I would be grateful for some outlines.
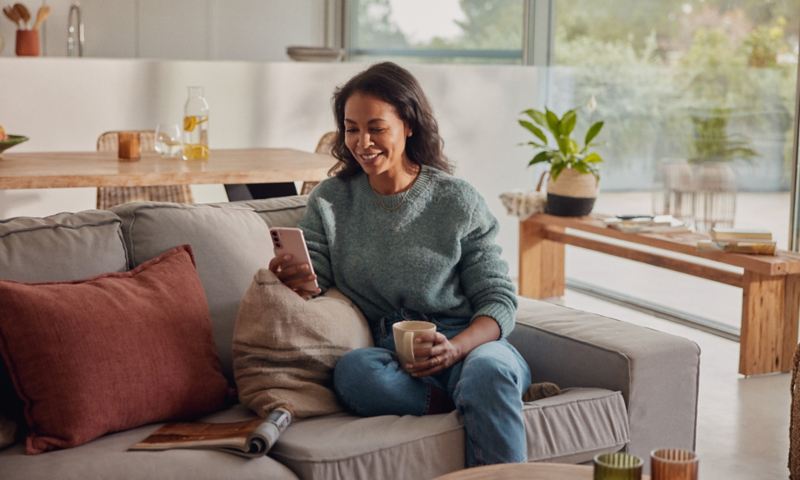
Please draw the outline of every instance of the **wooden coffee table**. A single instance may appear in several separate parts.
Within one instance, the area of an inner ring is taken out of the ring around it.
[[[780,250],[774,256],[737,254],[718,251],[707,252],[696,249],[697,240],[709,238],[697,233],[664,234],[645,234],[625,233],[606,227],[600,215],[581,217],[560,217],[544,214],[538,214],[520,223],[519,266],[519,289],[522,296],[540,299],[564,295],[565,284],[564,263],[565,245],[571,245],[620,257],[742,288],[742,309],[739,364],[739,373],[746,375],[791,371],[792,358],[798,337],[798,314],[800,310],[800,254]],[[670,253],[710,260],[742,268],[743,274],[676,257]],[[567,230],[591,233],[593,237],[578,235]],[[656,253],[632,245],[637,245],[661,251]],[[623,240],[629,244],[621,244],[614,240]]]
[[[467,469],[454,472],[438,477],[434,480],[567,480],[591,480],[593,476],[593,466],[574,465],[551,463],[527,463],[525,464],[503,464],[486,466]],[[643,475],[642,480],[649,480],[649,475]]]

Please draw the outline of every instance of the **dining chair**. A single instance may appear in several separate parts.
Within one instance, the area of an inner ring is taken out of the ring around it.
[[[315,153],[330,154],[335,143],[337,132],[331,131],[322,135],[315,149]],[[309,194],[311,191],[319,182],[313,181],[303,182],[301,188],[300,194],[305,195]]]
[[[161,186],[106,187],[97,187],[96,209],[107,209],[120,204],[137,201],[157,201],[181,203],[193,203],[190,185],[165,185]],[[119,131],[106,131],[99,136],[97,142],[97,151],[104,152],[117,152]],[[155,152],[155,130],[142,130],[138,132],[141,153]]]

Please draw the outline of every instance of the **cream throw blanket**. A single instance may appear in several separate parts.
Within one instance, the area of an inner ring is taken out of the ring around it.
[[[329,414],[342,410],[332,389],[332,372],[338,359],[352,349],[372,346],[373,342],[366,320],[356,306],[336,289],[329,289],[324,296],[306,301],[281,283],[269,269],[260,269],[242,300],[234,330],[233,347],[233,365],[240,401],[262,417],[268,416],[271,411],[279,407],[286,408],[298,418]]]

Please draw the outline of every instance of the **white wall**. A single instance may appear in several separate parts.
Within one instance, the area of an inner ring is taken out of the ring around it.
[[[32,139],[11,151],[93,150],[98,133],[111,129],[153,128],[161,118],[179,120],[188,85],[204,85],[211,108],[210,137],[211,148],[284,147],[312,150],[321,134],[334,128],[329,100],[335,87],[366,66],[352,63],[335,64],[78,59],[0,59],[0,120],[10,133],[25,134]],[[500,243],[513,271],[517,268],[517,220],[506,215],[497,195],[513,188],[531,189],[534,183],[534,174],[525,168],[530,151],[516,144],[529,139],[515,121],[522,109],[535,105],[539,72],[533,67],[508,66],[422,65],[406,65],[418,77],[432,102],[445,143],[445,152],[457,165],[456,174],[477,186],[501,223]],[[23,215],[41,216],[59,212],[94,208],[94,189],[0,190],[0,218]],[[221,185],[194,191],[198,202],[225,200]]]
[[[290,45],[323,45],[325,0],[82,0],[80,4],[86,34],[85,57],[224,60],[287,61],[286,47]],[[65,56],[68,13],[72,0],[47,0],[52,12],[41,33],[44,55],[49,56]],[[6,44],[0,56],[14,57],[14,25],[3,17],[0,21],[0,33]],[[25,2],[33,16],[41,1]]]

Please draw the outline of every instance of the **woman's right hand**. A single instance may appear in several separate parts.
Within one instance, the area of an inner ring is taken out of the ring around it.
[[[284,255],[279,257],[274,257],[270,262],[268,267],[278,278],[281,282],[302,297],[307,300],[321,293],[321,289],[317,288],[309,290],[303,288],[303,284],[316,280],[317,276],[311,271],[311,266],[306,263],[294,265],[291,264],[292,255]]]

